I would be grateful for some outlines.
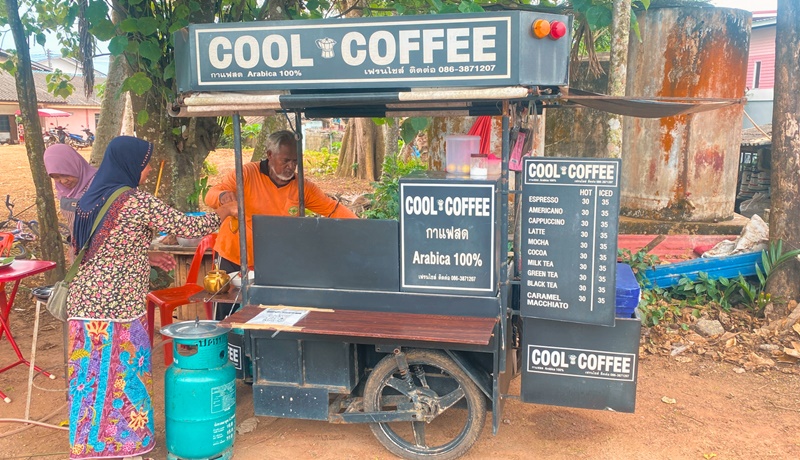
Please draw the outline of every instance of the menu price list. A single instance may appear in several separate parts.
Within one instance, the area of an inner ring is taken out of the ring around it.
[[[526,158],[523,171],[522,202],[521,295],[520,303],[522,316],[580,323],[613,326],[615,322],[615,283],[620,185],[619,180],[621,161],[616,159],[563,158]]]

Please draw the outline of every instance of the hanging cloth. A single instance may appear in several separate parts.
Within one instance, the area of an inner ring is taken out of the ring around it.
[[[491,147],[492,121],[491,116],[479,116],[467,134],[480,136],[479,153],[484,154],[489,154],[491,151]]]

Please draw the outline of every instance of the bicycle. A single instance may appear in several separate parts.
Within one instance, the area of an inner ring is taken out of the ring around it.
[[[15,228],[9,232],[14,234],[14,242],[12,248],[12,255],[16,258],[26,258],[30,253],[25,244],[38,239],[39,235],[39,223],[35,220],[25,220],[17,217],[30,209],[35,205],[29,206],[15,216],[14,211],[14,204],[11,200],[9,195],[6,196],[5,204],[9,214],[5,221],[0,222],[0,231],[12,226]],[[58,222],[58,230],[61,237],[62,243],[66,244],[70,242],[70,237],[71,233],[69,227],[65,224]]]

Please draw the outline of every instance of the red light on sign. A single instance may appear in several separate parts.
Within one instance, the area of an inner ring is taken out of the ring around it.
[[[542,19],[536,19],[533,24],[532,29],[534,36],[541,39],[547,36],[551,33],[551,25],[549,21]]]
[[[566,35],[567,30],[566,26],[563,22],[557,21],[553,21],[550,25],[549,35],[553,39],[557,40]]]

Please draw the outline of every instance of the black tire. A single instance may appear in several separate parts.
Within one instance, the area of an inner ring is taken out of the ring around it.
[[[429,422],[398,422],[369,424],[373,434],[384,447],[397,456],[411,460],[451,460],[462,456],[468,451],[479,437],[485,423],[487,406],[483,393],[465,372],[447,355],[441,351],[420,349],[406,351],[406,357],[414,387],[422,390],[435,398],[458,398],[457,405],[448,408]],[[369,412],[396,410],[396,404],[382,404],[385,396],[399,396],[403,394],[392,386],[402,382],[395,356],[389,355],[377,364],[368,377],[364,389],[364,411]],[[420,379],[420,368],[424,377]],[[413,404],[409,397],[408,403]]]
[[[20,241],[15,241],[12,245],[9,251],[9,256],[18,259],[28,259],[30,255],[26,247]]]

